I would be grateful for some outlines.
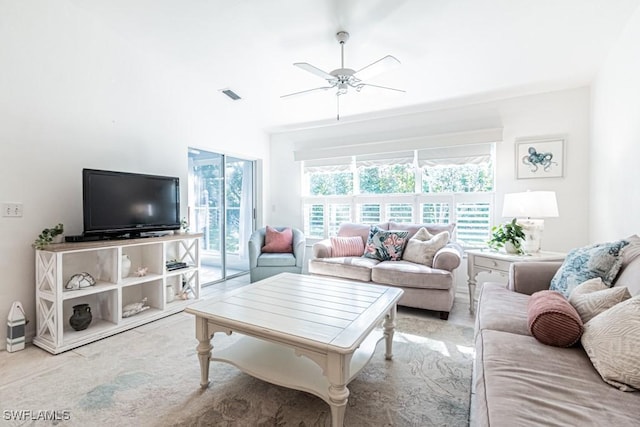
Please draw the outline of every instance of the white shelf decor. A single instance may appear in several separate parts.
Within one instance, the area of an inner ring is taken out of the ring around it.
[[[181,311],[200,296],[200,283],[199,278],[201,233],[196,233],[144,238],[74,243],[52,244],[36,251],[35,263],[36,271],[36,335],[33,341],[35,345],[55,354],[63,352]],[[68,324],[75,304],[89,304],[93,320],[86,330],[76,331]],[[94,286],[73,290],[66,289],[65,285],[72,276],[79,273],[88,273],[96,280]],[[128,317],[123,317],[123,307],[144,302],[145,309]],[[164,265],[169,259],[187,263],[187,268],[168,271]],[[130,260],[130,274],[123,277],[123,260]],[[167,298],[166,293],[172,291],[187,298]],[[144,267],[148,272],[139,278],[135,272]]]

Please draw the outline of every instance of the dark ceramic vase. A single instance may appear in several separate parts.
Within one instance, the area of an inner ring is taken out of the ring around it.
[[[73,306],[73,313],[69,320],[70,325],[74,330],[79,331],[86,329],[92,321],[92,317],[91,310],[89,304],[80,304]]]

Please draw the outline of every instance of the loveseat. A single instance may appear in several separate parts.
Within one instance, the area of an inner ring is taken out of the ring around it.
[[[313,256],[308,265],[310,274],[332,276],[376,284],[400,287],[405,291],[398,305],[437,311],[442,319],[446,320],[453,305],[455,292],[454,270],[460,265],[463,250],[457,243],[450,241],[433,255],[433,261],[427,265],[402,259],[383,261],[360,255],[348,256],[335,256],[336,250],[332,247],[331,238],[313,244]],[[392,221],[374,225],[383,230],[408,231],[407,239],[413,237],[423,226],[432,236],[445,231],[452,233],[456,224],[417,224],[397,223]],[[361,237],[363,244],[367,243],[371,226],[351,223],[342,223],[336,237]]]
[[[551,281],[563,262],[524,262],[512,264],[507,285],[496,283],[483,283],[479,297],[475,330],[475,346],[476,358],[474,367],[470,421],[472,426],[640,426],[640,391],[622,391],[606,382],[583,346],[585,336],[591,323],[599,319],[609,319],[611,311],[625,303],[620,303],[585,322],[582,340],[567,348],[543,344],[530,331],[533,294],[549,289]],[[640,294],[640,240],[633,235],[628,246],[621,252],[622,266],[613,282],[613,287],[627,287],[631,296]],[[616,361],[617,346],[609,345],[607,356],[599,359],[605,362]],[[636,366],[640,366],[640,347],[633,350],[636,358]],[[640,311],[634,319],[636,329],[640,322]],[[639,346],[638,342],[631,340],[622,345]],[[639,296],[626,301],[637,305]]]

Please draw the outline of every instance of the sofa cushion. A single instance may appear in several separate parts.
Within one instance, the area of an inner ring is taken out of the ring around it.
[[[534,293],[530,298],[527,307],[528,322],[529,330],[534,337],[543,344],[559,347],[568,347],[576,343],[581,337],[583,330],[583,323],[579,315],[576,310],[563,295],[558,292],[549,290],[545,290]]]
[[[610,288],[605,285],[600,278],[593,278],[577,286],[570,294],[569,301],[574,307],[582,319],[583,323],[587,322],[597,315],[603,312],[617,304],[631,297],[626,287],[616,287]]]
[[[371,268],[381,261],[363,257],[333,257],[331,258],[324,258],[314,259],[309,261],[309,274],[316,274],[339,277],[367,282],[371,281]]]
[[[291,228],[285,228],[280,231],[267,225],[266,228],[265,243],[261,250],[264,253],[293,253],[293,232]]]
[[[364,245],[367,241],[371,227],[372,226],[368,224],[348,223],[341,223],[339,227],[337,235],[341,237],[348,237],[357,236],[361,237]],[[384,223],[375,224],[375,226],[383,230],[389,230],[389,223],[386,222]]]
[[[449,240],[449,232],[445,231],[437,234],[435,236],[429,233],[426,228],[421,227],[415,235],[408,240],[406,247],[403,253],[402,259],[408,261],[417,263],[432,267],[433,263],[433,259],[437,251],[446,246]]]
[[[388,230],[394,230],[409,231],[409,238],[413,237],[417,233],[420,228],[426,228],[430,234],[435,235],[444,231],[448,231],[452,236],[456,226],[456,223],[442,224],[431,224],[427,223],[423,224],[405,223],[401,223],[390,221],[388,224]]]
[[[585,325],[585,329],[581,342],[596,369],[604,381],[624,391],[640,390],[640,296],[636,296],[615,306],[595,317]]]
[[[557,291],[568,297],[573,289],[581,283],[592,278],[600,277],[607,286],[611,286],[622,265],[623,259],[621,253],[623,249],[629,242],[625,240],[621,240],[613,242],[602,243],[580,248],[576,248],[569,252],[562,265],[552,279],[549,289]]]
[[[602,381],[583,349],[579,347],[563,348],[547,346],[537,341],[534,337],[484,329],[476,342],[475,393],[473,397],[476,409],[471,425],[512,426],[637,426],[638,409],[640,393],[623,393]]]
[[[363,256],[381,261],[393,260],[394,261],[400,260],[408,238],[408,231],[399,231],[383,230],[375,226],[371,226],[368,239],[365,247]]]
[[[353,236],[351,237],[332,237],[330,238],[332,250],[332,255],[336,257],[362,256],[364,251],[364,244],[362,240],[359,236]]]
[[[377,283],[396,286],[427,289],[450,289],[453,285],[453,277],[452,273],[447,271],[434,269],[423,265],[405,261],[384,261],[374,266],[371,273],[371,280]]]
[[[511,291],[503,283],[488,282],[484,282],[481,287],[476,316],[476,332],[487,329],[496,330],[523,335],[530,335],[528,324],[527,308],[529,295],[519,293]]]
[[[290,266],[296,266],[296,259],[292,253],[262,253],[257,259],[257,266],[260,267]]]

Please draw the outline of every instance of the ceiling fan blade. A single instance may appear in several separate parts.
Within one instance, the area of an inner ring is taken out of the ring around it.
[[[332,80],[336,77],[310,64],[306,63],[294,63],[293,65],[327,80]]]
[[[371,84],[361,83],[357,85],[356,90],[359,91],[365,86],[369,86],[379,88],[391,90],[406,93],[406,91],[405,90],[389,87]]]
[[[388,55],[364,67],[357,71],[354,75],[357,79],[362,80],[367,80],[377,75],[381,74],[394,68],[400,65],[400,61],[396,58],[390,55]]]
[[[326,90],[334,88],[336,86],[328,86],[324,87],[319,87],[311,89],[301,91],[288,94],[280,96],[280,98],[283,98],[298,95],[307,93],[320,90]]]

